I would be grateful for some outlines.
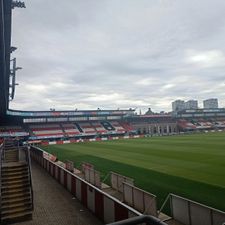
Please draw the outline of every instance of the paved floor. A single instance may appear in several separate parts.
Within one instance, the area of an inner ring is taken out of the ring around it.
[[[19,225],[102,225],[103,223],[98,220],[92,213],[82,206],[78,200],[73,198],[73,196],[67,191],[56,181],[43,169],[39,166],[33,162],[32,169],[33,182],[34,194],[34,206],[33,219],[34,220],[15,224]]]
[[[182,225],[182,224],[178,222],[171,219],[171,220],[165,222],[169,225]]]

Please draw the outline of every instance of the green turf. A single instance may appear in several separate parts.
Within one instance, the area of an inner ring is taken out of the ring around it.
[[[74,161],[77,166],[83,161],[89,162],[94,164],[96,169],[102,172],[103,177],[110,171],[114,171],[130,177],[134,178],[136,186],[140,187],[157,195],[158,199],[158,206],[160,206],[168,193],[174,193],[225,211],[225,133],[210,133],[206,134],[201,134],[178,136],[148,138],[127,140],[121,140],[102,142],[80,143],[75,144],[57,145],[42,147],[46,150],[57,155],[59,159],[63,161],[67,159]]]

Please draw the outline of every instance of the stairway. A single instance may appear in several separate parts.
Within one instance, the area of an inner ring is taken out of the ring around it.
[[[0,212],[1,216],[0,220],[0,224],[6,224],[18,222],[32,219],[33,203],[33,194],[32,190],[31,177],[28,156],[28,151],[21,150],[23,149],[18,147],[18,141],[13,139],[8,139],[4,141],[3,150],[4,148],[4,154],[2,154],[1,167],[1,191]]]
[[[1,191],[2,195],[1,214],[1,224],[5,224],[27,220],[32,219],[32,199],[30,185],[30,179],[28,167],[27,163],[23,162],[9,162],[3,163],[2,170],[2,182]]]
[[[114,131],[115,129],[108,121],[105,121],[101,122],[102,126],[107,130],[110,131]]]
[[[4,144],[5,150],[5,157],[4,162],[7,163],[14,162],[18,161],[18,149],[13,140],[9,140],[5,141],[5,146]]]
[[[60,126],[60,127],[62,130],[64,137],[68,137],[68,135],[65,130],[65,129],[61,123]]]
[[[16,149],[11,149],[9,150],[5,150],[5,157],[4,162],[7,163],[14,162],[18,161],[18,150]]]
[[[79,131],[81,133],[83,133],[84,132],[81,127],[78,123],[74,123],[76,127]]]

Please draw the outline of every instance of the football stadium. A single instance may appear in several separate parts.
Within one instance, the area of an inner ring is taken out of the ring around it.
[[[22,10],[16,8],[26,8],[24,1],[0,0],[1,19],[0,44],[0,152],[1,156],[0,173],[1,188],[0,203],[1,210],[0,215],[1,224],[59,224],[89,225],[94,224],[128,225],[133,224],[162,225],[225,225],[225,108],[214,107],[210,108],[180,108],[174,104],[176,108],[171,112],[154,113],[150,109],[144,114],[137,114],[135,108],[119,109],[115,106],[115,110],[77,110],[69,110],[27,111],[12,109],[8,105],[14,98],[16,85],[16,73],[20,68],[11,54],[17,49],[11,44],[12,32],[12,16],[13,10]]]

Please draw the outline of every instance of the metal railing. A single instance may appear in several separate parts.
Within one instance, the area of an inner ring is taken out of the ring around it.
[[[170,199],[171,195],[171,193],[169,193],[164,201],[162,205],[158,211],[158,217],[162,211]]]
[[[158,212],[158,217],[167,204],[169,204],[169,213],[171,217],[174,220],[182,224],[187,225],[195,224],[202,225],[208,224],[215,225],[225,225],[225,212],[205,205],[183,197],[170,193],[166,198],[164,202]]]
[[[4,142],[0,144],[0,222],[1,220],[1,212],[2,198],[2,192],[1,194],[2,186],[1,188],[2,184],[2,164],[4,157]]]
[[[147,225],[167,225],[167,224],[161,221],[155,217],[147,215],[143,215],[141,216],[133,217],[128,219],[112,223],[106,225],[136,225],[145,223]]]
[[[171,206],[170,206],[173,219],[185,225],[189,225],[194,224],[203,225],[207,224],[214,225],[223,224],[225,221],[225,212],[219,210],[194,201],[174,194],[170,194],[170,202]],[[223,196],[221,196],[221,200],[223,201]]]
[[[25,154],[26,156],[26,160],[28,165],[29,175],[29,179],[31,194],[31,200],[32,206],[32,210],[34,209],[33,198],[33,192],[32,177],[31,162],[30,151],[30,147],[28,146],[29,147],[24,147]]]

